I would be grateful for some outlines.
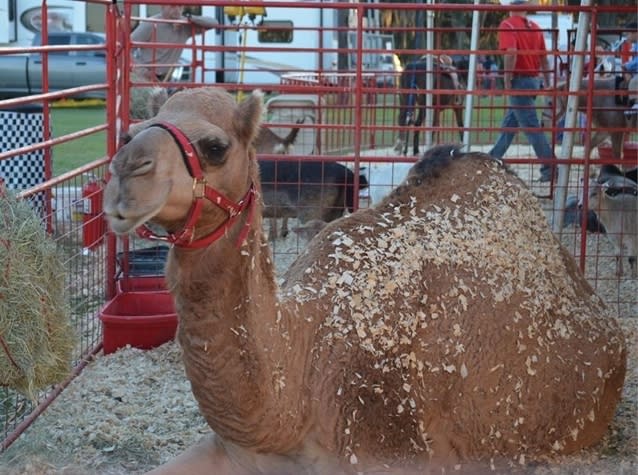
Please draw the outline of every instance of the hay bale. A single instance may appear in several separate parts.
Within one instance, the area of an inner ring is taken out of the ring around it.
[[[63,264],[55,244],[46,233],[40,220],[27,202],[18,199],[8,190],[3,191],[0,184],[0,385],[15,389],[34,401],[38,390],[59,382],[71,372],[71,355],[75,341],[65,297],[65,280]]]

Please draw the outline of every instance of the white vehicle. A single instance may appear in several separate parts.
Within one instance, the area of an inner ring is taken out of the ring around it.
[[[296,72],[316,74],[319,70],[327,73],[338,68],[353,70],[356,66],[357,35],[349,32],[339,45],[338,20],[339,10],[330,6],[331,0],[306,0],[304,5],[297,8],[270,6],[283,0],[268,0],[265,15],[257,13],[258,7],[236,7],[233,15],[233,7],[201,6],[201,14],[217,18],[220,23],[236,27],[215,29],[197,35],[186,45],[183,55],[184,62],[191,62],[194,58],[199,65],[192,73],[192,79],[206,83],[241,83],[257,85],[279,84],[282,75]],[[0,0],[0,43],[15,46],[30,46],[35,33],[41,30],[43,0]],[[48,31],[63,31],[86,32],[90,18],[92,31],[100,31],[99,17],[87,2],[68,0],[45,0],[48,8]],[[366,26],[362,48],[367,51],[362,56],[362,68],[377,73],[383,69],[381,50],[393,50],[393,36],[378,34],[379,9],[370,9],[363,20]],[[347,25],[353,27],[357,24],[356,9],[347,12]],[[147,5],[140,5],[136,16],[145,17],[151,14]],[[338,48],[342,49],[339,57]]]
[[[205,52],[197,59],[203,59],[204,69],[202,77],[201,68],[197,68],[194,75],[195,80],[210,83],[223,81],[262,85],[279,84],[282,75],[293,73],[315,73],[320,70],[327,73],[337,68],[339,43],[337,30],[339,9],[329,8],[330,0],[307,0],[304,7],[278,7],[269,5],[283,0],[271,0],[263,11],[256,7],[247,11],[241,7],[225,7],[221,17],[216,7],[202,7],[202,15],[213,16],[225,24],[237,26],[232,29],[225,29],[223,34],[217,30],[210,30],[204,34]],[[376,16],[380,12],[373,10],[365,20],[370,29],[363,35],[363,49],[391,50],[393,45],[392,36],[374,33],[374,26],[379,24]],[[345,55],[348,70],[356,67],[356,34],[347,34],[347,45],[342,46],[350,53]],[[381,71],[381,53],[364,53],[363,58],[363,67],[372,71]],[[193,50],[186,48],[184,52],[186,59],[192,58]],[[349,12],[348,25],[356,20],[353,10]],[[202,35],[196,35],[195,43],[202,46]],[[226,51],[222,56],[218,46],[224,46]],[[218,69],[217,64],[223,64]]]
[[[42,0],[0,0],[0,44],[7,44],[13,46],[30,46],[36,33],[40,32],[42,28]],[[86,3],[70,0],[47,0],[48,32],[86,32]]]

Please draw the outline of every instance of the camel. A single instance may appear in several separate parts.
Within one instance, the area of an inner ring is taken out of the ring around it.
[[[131,127],[126,142],[112,159],[103,207],[113,232],[127,234],[148,223],[163,227],[172,246],[165,273],[179,317],[177,339],[182,348],[185,370],[200,409],[213,432],[173,460],[152,470],[152,474],[268,474],[441,473],[445,469],[474,474],[494,466],[514,467],[592,446],[606,433],[621,394],[626,366],[626,347],[622,331],[549,228],[537,200],[520,179],[483,153],[462,153],[456,146],[439,146],[428,151],[411,170],[403,183],[373,208],[363,209],[329,223],[313,238],[277,284],[271,251],[263,229],[258,166],[252,143],[259,129],[264,97],[256,90],[240,103],[220,88],[195,88],[172,95],[153,119]]]

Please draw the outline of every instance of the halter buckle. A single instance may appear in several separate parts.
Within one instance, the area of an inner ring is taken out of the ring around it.
[[[194,178],[193,180],[192,191],[194,199],[203,199],[205,196],[205,191],[207,184],[206,179],[202,177],[203,178]]]

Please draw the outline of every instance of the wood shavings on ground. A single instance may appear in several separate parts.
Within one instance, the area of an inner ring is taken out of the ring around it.
[[[109,355],[97,357],[10,448],[0,456],[0,473],[15,474],[128,474],[141,473],[168,460],[211,430],[200,415],[181,362],[181,351],[176,343],[168,343],[149,352],[128,348]]]

